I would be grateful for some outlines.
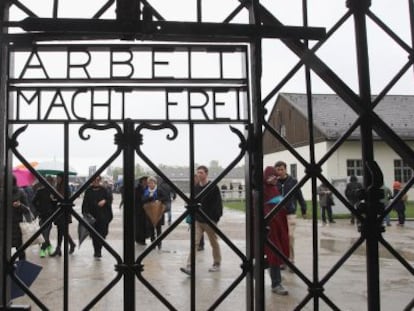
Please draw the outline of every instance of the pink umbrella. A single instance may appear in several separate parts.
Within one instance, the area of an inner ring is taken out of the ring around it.
[[[23,187],[32,185],[36,178],[35,177],[29,170],[20,168],[14,168],[12,171],[13,174],[16,178],[17,184],[19,187]]]

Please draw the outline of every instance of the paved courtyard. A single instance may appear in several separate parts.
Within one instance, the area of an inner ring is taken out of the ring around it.
[[[182,223],[164,240],[162,250],[153,250],[144,261],[144,277],[178,310],[190,310],[190,278],[178,270],[184,265],[189,251],[189,233],[187,224]],[[103,258],[98,261],[94,259],[91,240],[87,239],[69,258],[69,282],[70,310],[81,310],[117,275],[114,271],[115,260],[107,251],[103,251]],[[366,269],[365,248],[363,244],[327,282],[324,293],[342,310],[367,311]],[[207,242],[206,250],[197,253],[197,310],[207,310],[213,301],[223,293],[241,273],[240,265],[241,261],[224,242],[220,241],[222,249],[222,268],[220,272],[210,273],[208,269],[212,262],[211,250]],[[381,302],[382,310],[402,310],[413,298],[414,278],[388,251],[381,247]],[[28,260],[43,266],[43,270],[31,289],[50,310],[63,310],[63,257],[38,258],[39,246],[31,246],[27,253]],[[359,236],[355,227],[345,220],[338,220],[336,224],[323,227],[318,224],[319,237],[317,247],[319,254],[318,266],[320,278],[325,275]],[[266,310],[294,310],[307,294],[306,284],[295,274],[284,270],[283,275],[284,286],[289,290],[289,296],[277,296],[271,292],[267,273],[266,275]],[[308,219],[298,219],[296,238],[296,264],[305,276],[311,280],[313,271],[312,246],[312,221]],[[414,226],[410,224],[403,228],[397,227],[394,222],[392,227],[388,227],[384,237],[412,264],[414,263]],[[241,251],[245,252],[245,221],[243,213],[225,209],[223,218],[218,225]],[[136,310],[168,310],[150,291],[137,280],[136,287]],[[119,196],[116,195],[114,205],[114,220],[111,224],[107,242],[122,254],[122,210],[118,210]],[[122,310],[123,285],[122,279],[92,310]],[[216,310],[246,310],[245,295],[245,283],[244,280]],[[172,206],[174,219],[184,210],[182,201],[175,201]],[[15,304],[31,304],[33,310],[40,310],[28,297],[24,296],[15,300]],[[77,237],[77,221],[70,225],[73,237]],[[319,310],[332,310],[329,306],[320,300]],[[312,299],[302,310],[314,310]],[[137,246],[136,251],[137,256],[146,246]]]

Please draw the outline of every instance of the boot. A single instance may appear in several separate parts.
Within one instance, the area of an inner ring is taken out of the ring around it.
[[[60,248],[58,247],[57,247],[54,252],[50,254],[50,257],[60,256],[58,257],[62,256],[62,253]]]
[[[69,250],[69,254],[73,254],[75,250],[76,246],[77,245],[73,242],[70,246]]]

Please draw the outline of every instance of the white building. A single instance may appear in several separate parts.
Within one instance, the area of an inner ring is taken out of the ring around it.
[[[315,158],[316,162],[321,160],[332,147],[352,125],[357,119],[358,115],[336,95],[312,95],[312,110],[314,122],[313,126]],[[269,116],[268,122],[272,128],[286,140],[302,158],[309,162],[310,156],[307,98],[306,94],[280,93]],[[329,180],[336,181],[339,191],[343,189],[348,176],[353,175],[361,176],[363,172],[362,165],[362,154],[359,127],[357,127],[330,156],[322,166],[322,174]],[[403,96],[391,95],[386,97],[376,106],[375,111],[392,130],[413,150],[414,144],[414,96]],[[412,176],[412,169],[405,164],[397,153],[374,132],[374,156],[384,175],[384,183],[391,188],[394,180],[398,180],[404,183]],[[264,132],[263,146],[264,150],[264,166],[272,165],[279,160],[285,161],[291,174],[299,180],[305,175],[305,169],[301,162],[273,136],[267,127]],[[309,180],[301,189],[306,200],[311,200],[311,185]],[[414,197],[414,188],[408,192],[409,199]]]

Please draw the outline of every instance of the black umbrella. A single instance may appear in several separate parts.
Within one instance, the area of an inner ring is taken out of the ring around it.
[[[39,274],[43,267],[25,260],[20,260],[15,263],[15,275],[29,288]],[[14,280],[12,280],[11,285],[11,299],[14,299],[24,295],[24,291],[16,284]]]
[[[81,223],[79,221],[78,227],[78,231],[79,247],[85,239],[89,236],[89,232],[88,228]],[[85,214],[83,214],[83,220],[89,224],[92,225],[96,222],[96,220],[91,214],[87,213]]]

